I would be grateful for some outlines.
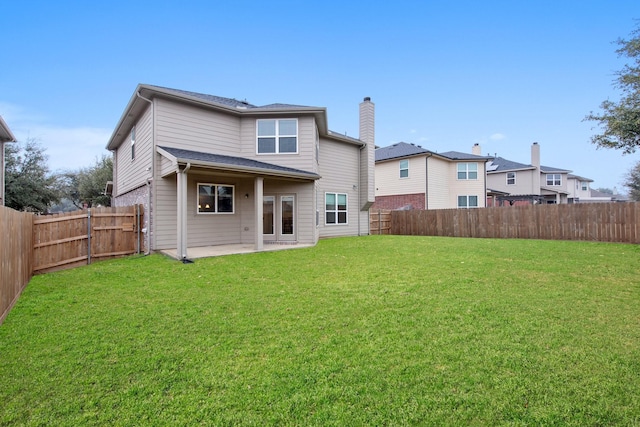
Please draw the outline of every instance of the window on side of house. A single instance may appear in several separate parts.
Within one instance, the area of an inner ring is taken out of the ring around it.
[[[478,176],[478,163],[457,163],[457,180],[477,180]]]
[[[348,224],[348,215],[347,194],[343,193],[325,193],[325,224],[330,225],[344,225]]]
[[[588,182],[584,181],[581,182],[581,187],[582,191],[588,191],[589,189]]]
[[[203,183],[198,183],[198,201],[197,212],[200,214],[214,214],[219,213],[230,214],[234,213],[234,185],[227,185]]]
[[[561,174],[547,174],[546,177],[546,185],[551,186],[558,186],[562,185],[561,182]]]
[[[476,195],[460,195],[462,196],[458,196],[458,208],[474,208],[478,207],[478,196]]]
[[[132,162],[135,158],[135,133],[136,129],[134,126],[131,130],[130,136],[131,156],[131,157]]]
[[[506,181],[507,185],[515,185],[516,183],[516,172],[508,172],[506,177],[507,183]]]
[[[408,178],[409,174],[409,160],[402,160],[399,162],[400,166],[400,178]]]
[[[297,119],[262,119],[257,121],[257,154],[293,154],[297,153],[297,136],[298,124]]]

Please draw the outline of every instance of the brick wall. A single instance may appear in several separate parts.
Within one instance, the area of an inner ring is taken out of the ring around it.
[[[395,195],[387,196],[376,196],[375,202],[371,208],[373,212],[378,209],[387,210],[407,209],[410,205],[410,209],[423,210],[425,209],[425,193],[416,193],[414,194]]]
[[[142,227],[144,235],[144,251],[146,254],[149,250],[149,243],[152,236],[151,229],[151,225],[153,222],[153,213],[150,204],[152,199],[149,197],[149,193],[152,183],[149,187],[145,185],[113,198],[112,203],[113,207],[129,206],[137,204],[141,204],[144,205],[144,223]]]

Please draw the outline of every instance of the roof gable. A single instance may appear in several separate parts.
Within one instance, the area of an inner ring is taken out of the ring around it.
[[[399,142],[389,146],[376,149],[375,154],[375,162],[380,161],[403,157],[411,156],[430,153],[430,151],[416,145],[403,142]]]
[[[343,136],[328,129],[327,122],[326,108],[322,107],[307,106],[279,103],[272,103],[261,106],[257,106],[246,101],[189,91],[139,83],[114,130],[107,144],[107,150],[115,150],[121,144],[131,128],[146,109],[154,97],[161,97],[192,104],[198,107],[218,110],[226,113],[240,116],[247,114],[253,116],[263,114],[267,117],[272,117],[278,114],[287,114],[314,115],[320,135],[344,142],[365,145],[362,141]]]

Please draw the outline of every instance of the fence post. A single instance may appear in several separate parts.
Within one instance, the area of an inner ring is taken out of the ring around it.
[[[140,205],[136,203],[136,229],[137,233],[136,246],[136,254],[140,254]]]
[[[378,235],[381,235],[381,211],[382,210],[378,209]]]
[[[88,218],[87,225],[87,232],[88,240],[87,238],[88,246],[88,253],[87,264],[91,264],[91,208],[87,209],[87,220]]]

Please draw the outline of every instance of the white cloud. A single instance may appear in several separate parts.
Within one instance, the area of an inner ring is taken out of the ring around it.
[[[493,141],[497,141],[505,139],[506,137],[504,134],[500,133],[494,133],[488,138]]]
[[[30,129],[17,129],[14,133],[19,141],[24,141],[29,138],[35,139],[45,149],[45,153],[48,157],[49,168],[53,171],[64,170],[73,170],[94,165],[96,158],[110,154],[105,148],[111,133],[110,129],[91,128],[89,127],[69,128],[37,126]]]
[[[74,127],[63,127],[50,124],[46,117],[17,105],[0,102],[0,113],[16,138],[20,142],[24,142],[29,139],[33,139],[45,149],[45,153],[48,157],[48,163],[50,171],[73,170],[94,165],[96,158],[109,153],[105,148],[112,131],[111,129],[98,128],[82,126]]]

